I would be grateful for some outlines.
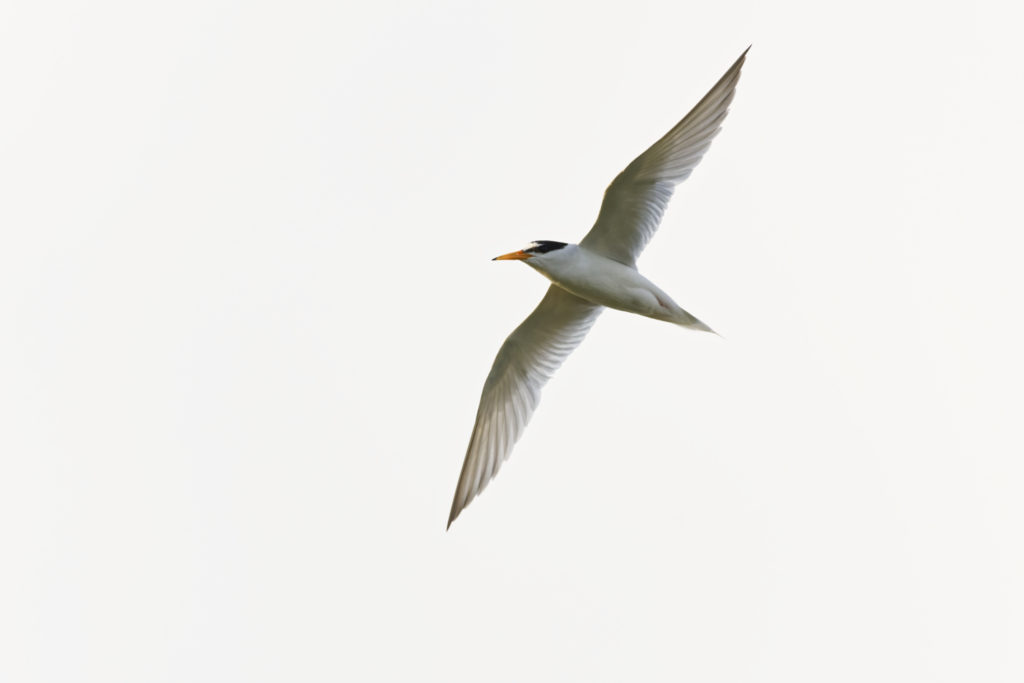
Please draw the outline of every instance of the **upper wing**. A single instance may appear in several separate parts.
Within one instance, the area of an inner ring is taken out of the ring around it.
[[[704,97],[679,123],[622,171],[606,190],[597,222],[579,244],[606,257],[632,266],[656,230],[676,185],[685,180],[700,161],[709,147],[728,111],[747,51],[745,51]]]
[[[525,428],[539,401],[541,389],[587,334],[602,308],[552,284],[539,305],[510,335],[499,350],[484,386],[474,427],[452,505],[448,527],[468,503],[484,488],[506,459]]]

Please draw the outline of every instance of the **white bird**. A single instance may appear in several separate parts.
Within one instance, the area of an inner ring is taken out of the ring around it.
[[[452,505],[447,527],[493,478],[524,430],[539,401],[541,389],[569,355],[579,345],[605,306],[709,332],[710,328],[680,307],[673,299],[637,271],[635,261],[657,229],[676,185],[688,178],[711,144],[728,112],[749,46],[714,86],[681,121],[624,169],[606,189],[597,222],[578,245],[552,241],[534,241],[522,250],[498,256],[495,260],[522,260],[553,282],[537,308],[515,329],[500,348],[484,385],[476,419]]]

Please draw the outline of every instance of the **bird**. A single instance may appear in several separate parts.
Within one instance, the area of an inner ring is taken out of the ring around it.
[[[577,245],[551,240],[535,240],[522,249],[495,257],[496,261],[522,261],[552,282],[545,295],[533,312],[510,334],[500,348],[484,384],[474,425],[454,496],[446,529],[487,485],[510,454],[538,405],[542,388],[585,337],[604,308],[617,309],[696,330],[712,332],[711,328],[679,306],[673,299],[639,272],[635,262],[655,233],[677,185],[686,180],[704,156],[728,112],[749,46],[707,93],[677,124],[634,160],[607,186],[596,223]]]

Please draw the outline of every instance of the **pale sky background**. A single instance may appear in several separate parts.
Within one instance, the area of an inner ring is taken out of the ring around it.
[[[0,680],[16,682],[511,681],[1024,681],[1024,500],[1021,168],[1024,70],[1019,41],[1023,18],[1010,2],[473,3],[423,3],[3,3],[0,14]],[[640,270],[727,339],[609,311],[548,387],[538,413],[501,473],[445,534],[445,522],[484,379],[501,341],[537,303],[547,283],[525,266],[489,261],[534,239],[579,240],[595,219],[603,189],[624,166],[680,118],[751,42],[753,46],[725,129],[673,202]]]

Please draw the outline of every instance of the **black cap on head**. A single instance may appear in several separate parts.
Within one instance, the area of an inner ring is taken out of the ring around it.
[[[536,254],[542,254],[565,247],[567,243],[555,241],[539,240],[531,243],[527,248],[523,250],[525,253]]]

